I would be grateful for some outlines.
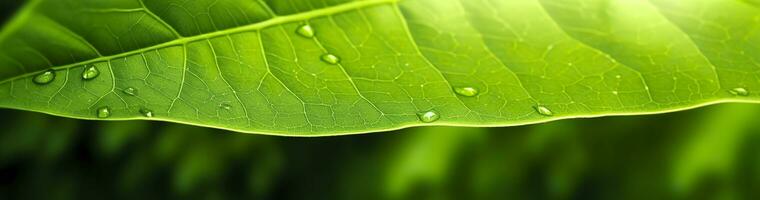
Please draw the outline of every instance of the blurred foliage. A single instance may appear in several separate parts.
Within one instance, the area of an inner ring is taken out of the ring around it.
[[[567,120],[537,125],[501,128],[471,128],[437,127],[415,128],[383,133],[321,138],[295,138],[252,135],[160,122],[100,122],[67,119],[20,111],[1,110],[5,125],[0,141],[0,199],[301,199],[760,199],[760,124],[756,123],[760,110],[758,105],[727,104],[682,112],[660,115]]]

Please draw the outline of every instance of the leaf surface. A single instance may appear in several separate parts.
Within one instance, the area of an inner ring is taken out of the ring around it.
[[[82,0],[78,1],[38,0],[29,2],[0,32],[0,107],[27,110],[80,119],[126,120],[137,119],[168,121],[254,133],[301,136],[332,135],[380,131],[420,125],[509,126],[569,118],[656,113],[680,110],[722,102],[759,102],[760,94],[760,9],[750,1],[718,0],[428,0],[187,0]],[[300,29],[306,25],[314,32],[313,38]],[[83,75],[93,68],[99,73],[93,78]],[[51,80],[47,82],[39,75],[46,72]]]

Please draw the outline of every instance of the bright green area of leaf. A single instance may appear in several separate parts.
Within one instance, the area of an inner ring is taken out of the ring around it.
[[[760,98],[760,11],[754,1],[712,0],[516,0],[235,0],[225,1],[93,0],[71,1],[38,0],[30,2],[0,33],[0,107],[28,110],[75,118],[116,120],[143,119],[168,121],[247,132],[289,135],[327,135],[377,131],[423,125],[509,126],[567,118],[666,112],[726,101],[757,102]],[[50,68],[55,69],[55,78],[47,84],[34,83],[34,76]],[[93,65],[100,73],[94,79],[83,79],[83,72]],[[313,38],[296,29],[307,24],[316,32]],[[461,88],[473,88],[477,94],[463,94]]]

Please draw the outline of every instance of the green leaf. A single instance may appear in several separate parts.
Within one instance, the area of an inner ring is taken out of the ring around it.
[[[510,126],[570,118],[657,113],[674,111],[723,102],[758,102],[760,98],[760,9],[754,1],[714,0],[291,0],[162,1],[158,0],[82,0],[78,1],[32,0],[0,32],[0,107],[27,110],[80,119],[127,120],[137,119],[167,121],[254,133],[309,136],[371,132],[423,125]]]

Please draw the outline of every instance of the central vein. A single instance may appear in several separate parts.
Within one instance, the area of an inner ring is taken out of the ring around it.
[[[313,10],[291,15],[274,17],[265,21],[243,26],[192,36],[177,39],[147,47],[113,55],[106,56],[52,68],[58,70],[99,62],[106,61],[139,53],[174,46],[183,45],[191,42],[209,39],[232,34],[262,29],[268,27],[280,24],[305,20],[316,17],[323,16],[379,5],[397,2],[401,0],[365,0],[361,1],[356,1],[335,6]],[[32,75],[39,72],[33,72],[0,81],[0,84],[9,81]]]

